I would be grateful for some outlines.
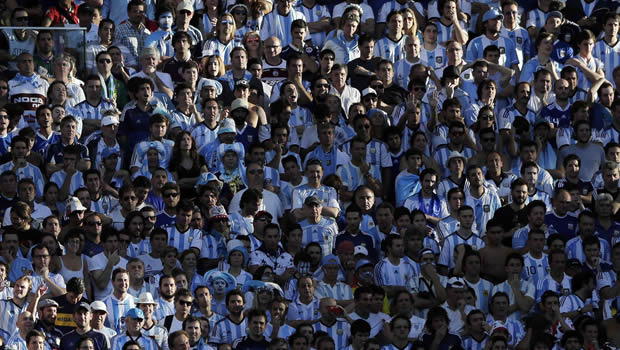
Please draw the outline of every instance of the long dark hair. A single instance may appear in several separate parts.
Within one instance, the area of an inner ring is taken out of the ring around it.
[[[175,171],[178,167],[182,158],[182,155],[180,147],[181,140],[184,135],[186,135],[190,137],[192,143],[190,149],[190,158],[194,163],[198,158],[198,153],[195,139],[192,136],[190,132],[186,131],[181,131],[175,139],[175,143],[173,148],[171,160],[169,164],[170,171]]]

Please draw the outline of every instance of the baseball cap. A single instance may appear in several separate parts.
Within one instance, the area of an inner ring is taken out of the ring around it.
[[[226,211],[224,207],[220,205],[216,205],[209,210],[209,220],[222,219],[228,219],[228,216]]]
[[[340,264],[339,259],[336,255],[331,254],[322,258],[322,264],[323,266],[328,265],[338,265]]]
[[[130,317],[134,319],[140,319],[144,320],[145,319],[143,311],[141,309],[137,308],[134,307],[134,308],[128,310],[125,316],[128,317]]]
[[[181,1],[177,6],[176,10],[179,12],[183,10],[185,10],[189,11],[193,13],[194,11],[193,7],[189,1]]]
[[[239,98],[237,98],[232,102],[230,110],[232,112],[236,110],[237,109],[243,108],[244,109],[249,110],[249,105],[247,101],[243,99]]]
[[[304,203],[306,205],[318,204],[318,205],[322,204],[321,200],[315,195],[312,195],[305,198]]]
[[[368,87],[362,91],[362,97],[364,97],[368,95],[373,95],[377,96],[377,92],[372,88]]]
[[[90,312],[91,310],[91,306],[88,304],[84,302],[80,302],[74,312],[77,312],[81,310],[82,309],[84,309]]]
[[[370,260],[364,259],[362,259],[358,261],[355,266],[355,271],[356,271],[361,268],[365,266],[370,265],[372,266],[373,264]]]
[[[245,79],[240,79],[235,82],[235,87],[248,87],[249,89],[249,81]]]
[[[498,9],[494,8],[491,8],[484,13],[482,21],[483,23],[490,20],[495,19],[503,20],[504,16],[500,13]]]
[[[233,120],[230,118],[226,118],[221,122],[217,132],[218,135],[225,133],[237,133],[237,130]]]
[[[102,119],[101,124],[102,126],[117,125],[120,123],[118,119],[114,116],[112,115],[108,115],[110,116],[106,116]]]
[[[459,68],[453,65],[450,65],[446,67],[443,72],[443,78],[459,78],[461,73]]]
[[[545,20],[547,21],[549,18],[556,17],[561,19],[559,20],[563,20],[563,14],[559,11],[550,11],[546,16]]]
[[[354,255],[361,254],[367,256],[369,255],[367,248],[363,246],[359,245],[354,247]]]
[[[449,279],[447,284],[447,288],[464,288],[466,285],[463,279],[458,277],[453,277]]]
[[[106,307],[104,303],[100,301],[95,301],[90,304],[90,306],[92,311],[103,311],[107,313],[107,311]]]

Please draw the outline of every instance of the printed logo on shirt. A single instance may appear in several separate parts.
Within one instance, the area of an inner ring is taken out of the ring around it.
[[[441,56],[437,56],[436,59],[435,58],[437,64],[442,64],[443,60],[443,57]]]
[[[483,206],[484,213],[485,212],[490,212],[490,205],[486,204]]]
[[[505,54],[505,47],[501,47],[499,48],[500,50],[500,54],[503,54],[501,55]]]
[[[516,40],[518,44],[522,44],[523,39],[521,37],[517,37]]]

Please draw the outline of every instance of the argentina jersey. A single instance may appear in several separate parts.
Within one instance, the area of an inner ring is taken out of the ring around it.
[[[230,318],[226,317],[217,322],[212,332],[213,333],[209,340],[213,343],[218,344],[232,344],[235,340],[240,338],[246,335],[246,331],[248,326],[247,322],[247,318],[245,318],[239,323],[233,322]]]
[[[521,275],[522,279],[527,279],[535,286],[539,284],[537,283],[548,275],[550,269],[547,255],[543,252],[541,258],[534,258],[529,251],[528,253],[523,256],[524,260],[524,265],[523,270]]]
[[[508,67],[515,65],[519,65],[519,60],[517,56],[514,42],[510,38],[501,36],[496,40],[491,40],[484,34],[475,38],[468,44],[466,56],[465,57],[466,61],[471,62],[484,57],[483,53],[485,48],[491,45],[495,45],[499,48],[500,52],[499,64]]]
[[[405,53],[405,49],[406,35],[402,35],[400,39],[396,41],[386,36],[376,41],[373,56],[377,57],[381,57],[391,62],[395,62],[406,57]]]
[[[330,338],[334,340],[336,349],[341,349],[347,346],[350,333],[350,326],[348,322],[342,319],[337,319],[334,324],[330,325],[326,325],[321,321],[314,323],[314,332],[321,331],[326,332]]]
[[[476,303],[476,308],[482,310],[486,313],[488,312],[488,302],[491,291],[493,287],[493,283],[487,280],[480,278],[475,284],[469,281],[465,277],[465,283],[474,290],[477,298]]]
[[[536,117],[536,113],[530,109],[526,109],[525,114],[521,113],[514,105],[510,105],[501,111],[497,119],[499,129],[512,129],[514,121],[518,117],[524,118],[532,125],[534,124]]]
[[[590,70],[594,72],[604,71],[604,66],[602,61],[597,58],[592,56],[589,60],[584,58],[578,54],[573,57],[574,59],[579,60]],[[576,67],[575,68],[578,74],[578,81],[577,86],[581,87],[587,91],[592,85],[592,83],[583,72],[580,68]],[[611,71],[614,69],[610,67]]]
[[[375,267],[374,273],[375,281],[378,286],[398,286],[410,288],[415,278],[420,275],[420,268],[417,263],[414,262],[408,258],[400,258],[399,265],[393,265],[391,261],[386,257],[379,261],[379,262]]]
[[[135,300],[133,296],[129,294],[126,295],[124,300],[120,300],[116,298],[113,294],[110,294],[101,301],[106,305],[106,309],[108,313],[105,323],[106,326],[113,329],[118,333],[122,332],[125,325],[125,315],[129,309],[136,307]]]
[[[461,245],[466,244],[470,246],[475,250],[479,250],[485,246],[484,240],[477,235],[472,233],[468,238],[461,237],[457,231],[448,236],[444,241],[443,247],[438,260],[437,264],[440,265],[445,266],[451,269],[455,267],[454,252],[457,246]]]
[[[168,245],[177,248],[178,252],[180,253],[190,248],[194,241],[199,241],[201,238],[201,231],[197,229],[189,228],[186,231],[182,232],[173,224],[168,226],[162,227],[167,231],[168,235]]]
[[[331,15],[328,8],[324,5],[316,4],[311,8],[306,7],[304,3],[300,1],[298,5],[294,8],[298,11],[304,15],[307,23],[311,23],[318,22],[325,18],[331,20]],[[311,38],[306,38],[306,40],[310,39],[315,46],[322,47],[325,41],[326,37],[326,32],[321,30],[311,33],[308,29],[308,34]],[[284,43],[282,47],[285,47]]]
[[[32,164],[26,161],[26,166],[21,168],[15,168],[14,160],[0,166],[0,173],[7,171],[13,171],[16,173],[18,182],[23,179],[26,178],[32,179],[35,185],[36,195],[38,197],[42,197],[44,188],[46,183],[42,173],[40,169]]]
[[[605,71],[605,78],[610,82],[615,85],[613,77],[613,72],[614,68],[620,66],[620,39],[611,47],[604,39],[600,39],[595,43],[592,55],[602,61],[604,67],[608,67]]]
[[[530,52],[530,47],[531,45],[528,31],[525,29],[519,26],[513,30],[509,30],[503,25],[500,31],[500,35],[511,39],[515,44],[516,53],[519,60],[519,69],[522,69],[525,59],[531,57]]]
[[[567,255],[567,259],[576,259],[583,263],[585,262],[585,255],[583,247],[583,242],[581,236],[576,236],[568,241],[565,248]],[[606,240],[599,238],[600,246],[600,256],[601,260],[606,262],[610,261],[610,244]]]
[[[452,33],[454,26],[453,24],[448,25],[444,25],[440,20],[438,22],[437,20],[438,37],[437,42],[441,44],[442,44],[452,39]],[[467,28],[466,24],[464,22],[460,21],[459,22],[461,28]]]
[[[219,125],[212,129],[203,123],[195,125],[191,132],[191,136],[195,139],[196,144],[199,149],[203,146],[214,142],[217,138],[217,133]]]
[[[420,60],[429,66],[436,70],[441,67],[443,67],[446,63],[446,50],[442,45],[438,45],[432,50],[428,50],[423,46],[421,47],[420,52]],[[407,89],[406,85],[404,88]]]
[[[76,117],[79,117],[83,120],[99,120],[99,121],[103,119],[103,112],[108,110],[112,110],[116,108],[114,104],[106,100],[102,99],[98,105],[96,106],[91,105],[87,100],[85,100],[77,104],[73,108],[74,112],[78,112]]]
[[[338,233],[337,226],[333,220],[322,217],[318,224],[311,224],[307,219],[304,220],[299,223],[302,228],[302,248],[313,242],[317,242],[321,246],[323,257],[331,254],[334,247],[335,238]]]
[[[240,45],[233,40],[232,40],[225,44],[221,42],[218,38],[214,38],[207,41],[204,45],[202,51],[202,56],[209,56],[213,55],[218,56],[221,58],[225,65],[231,65],[231,60],[230,55],[233,48]]]
[[[571,284],[572,278],[564,273],[561,283],[559,283],[549,274],[544,278],[538,281],[538,283],[536,286],[536,302],[540,302],[542,296],[545,292],[549,290],[553,291],[559,295],[568,295],[572,293],[572,288]]]
[[[514,293],[510,284],[508,281],[504,281],[503,283],[495,285],[491,291],[491,297],[498,292],[503,292],[507,294],[509,299],[509,305],[512,305],[516,303],[516,299]],[[534,300],[535,296],[535,287],[530,281],[524,280],[520,280],[520,290],[523,295]],[[523,314],[518,310],[508,316],[508,320],[520,321]]]

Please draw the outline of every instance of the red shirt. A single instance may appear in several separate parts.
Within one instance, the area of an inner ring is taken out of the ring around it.
[[[78,5],[75,4],[75,2],[71,2],[70,9],[65,9],[65,11],[60,11],[58,4],[48,9],[45,16],[50,18],[52,21],[51,26],[64,26],[64,24],[72,23],[62,14],[65,13],[72,19],[74,24],[79,24],[79,20],[77,15]]]

